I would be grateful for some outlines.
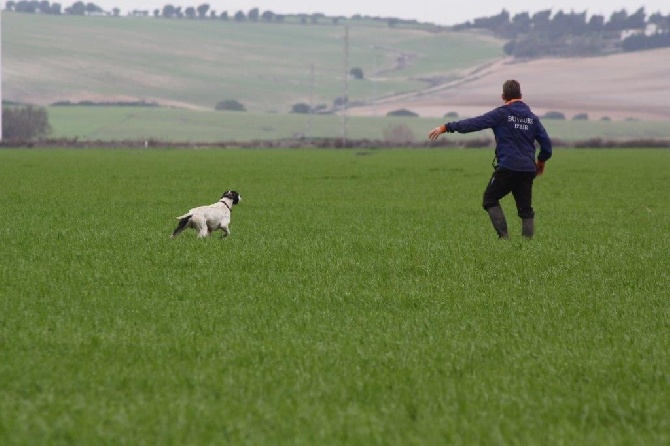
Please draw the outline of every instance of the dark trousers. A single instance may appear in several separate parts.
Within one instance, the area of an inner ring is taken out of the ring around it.
[[[502,167],[497,167],[494,172],[484,193],[483,198],[483,207],[486,211],[490,208],[500,206],[499,200],[512,192],[515,201],[519,218],[526,219],[534,218],[534,211],[532,207],[532,188],[536,172],[513,171]]]

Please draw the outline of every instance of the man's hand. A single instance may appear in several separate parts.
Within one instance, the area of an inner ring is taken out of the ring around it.
[[[539,161],[539,159],[536,163],[536,171],[537,175],[541,175],[544,173],[545,167],[545,161]]]
[[[442,125],[440,126],[435,128],[430,131],[428,135],[429,139],[434,141],[435,140],[443,133],[444,133],[448,130],[447,129],[446,125]]]

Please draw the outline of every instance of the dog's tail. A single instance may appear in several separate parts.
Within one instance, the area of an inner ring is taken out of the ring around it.
[[[185,230],[188,226],[189,225],[192,214],[186,214],[184,215],[176,218],[180,220],[177,227],[173,232],[171,236],[171,239],[175,237]]]

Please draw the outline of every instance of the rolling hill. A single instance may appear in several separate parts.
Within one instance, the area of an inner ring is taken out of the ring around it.
[[[526,61],[503,59],[482,69],[476,70],[461,78],[417,93],[400,95],[379,101],[375,106],[356,109],[352,113],[363,116],[404,106],[424,116],[438,116],[447,109],[456,111],[463,115],[474,115],[488,111],[498,101],[502,81],[506,79],[520,79],[525,97],[538,115],[551,111],[560,111],[569,117],[586,112],[591,119],[609,118],[619,120],[633,119],[670,121],[670,48],[597,57],[560,59],[555,58]]]
[[[213,110],[218,101],[233,98],[243,103],[250,112],[287,113],[292,105],[301,102],[329,106],[344,93],[345,54],[344,27],[327,25],[240,23],[211,20],[176,20],[148,18],[51,16],[32,14],[4,13],[2,17],[4,94],[6,99],[45,105],[58,101],[152,101],[165,105],[201,110]],[[370,101],[376,98],[422,89],[454,71],[496,60],[502,56],[501,41],[459,33],[429,33],[421,30],[362,25],[350,28],[348,67],[361,67],[365,75],[363,80],[349,82],[347,93],[350,101]]]
[[[501,84],[508,77],[521,80],[524,96],[540,116],[550,110],[563,112],[569,120],[548,124],[559,138],[567,140],[600,137],[623,138],[670,138],[670,49],[587,58],[518,61],[504,57],[501,41],[479,33],[382,26],[378,23],[350,21],[349,50],[346,64],[344,26],[223,22],[215,20],[178,20],[147,18],[54,16],[2,12],[3,90],[4,100],[48,106],[59,101],[127,102],[144,101],[156,103],[163,108],[49,107],[55,137],[98,139],[150,138],[176,140],[268,139],[300,136],[335,137],[341,134],[341,120],[334,115],[315,116],[313,120],[291,113],[293,104],[304,103],[335,113],[341,110],[334,102],[346,94],[349,99],[350,134],[352,138],[380,138],[385,127],[403,121],[419,136],[451,111],[463,117],[482,113],[499,104]],[[244,104],[248,113],[214,112],[217,102],[231,98]],[[385,118],[387,112],[405,108],[421,115],[415,120]],[[365,78],[344,82],[345,67],[361,67]],[[570,121],[575,114],[588,114],[587,122]]]

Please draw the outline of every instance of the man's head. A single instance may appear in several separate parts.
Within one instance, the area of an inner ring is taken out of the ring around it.
[[[521,99],[522,97],[521,91],[520,84],[517,80],[506,80],[503,85],[503,91],[502,98],[505,102],[510,101],[516,99]]]

